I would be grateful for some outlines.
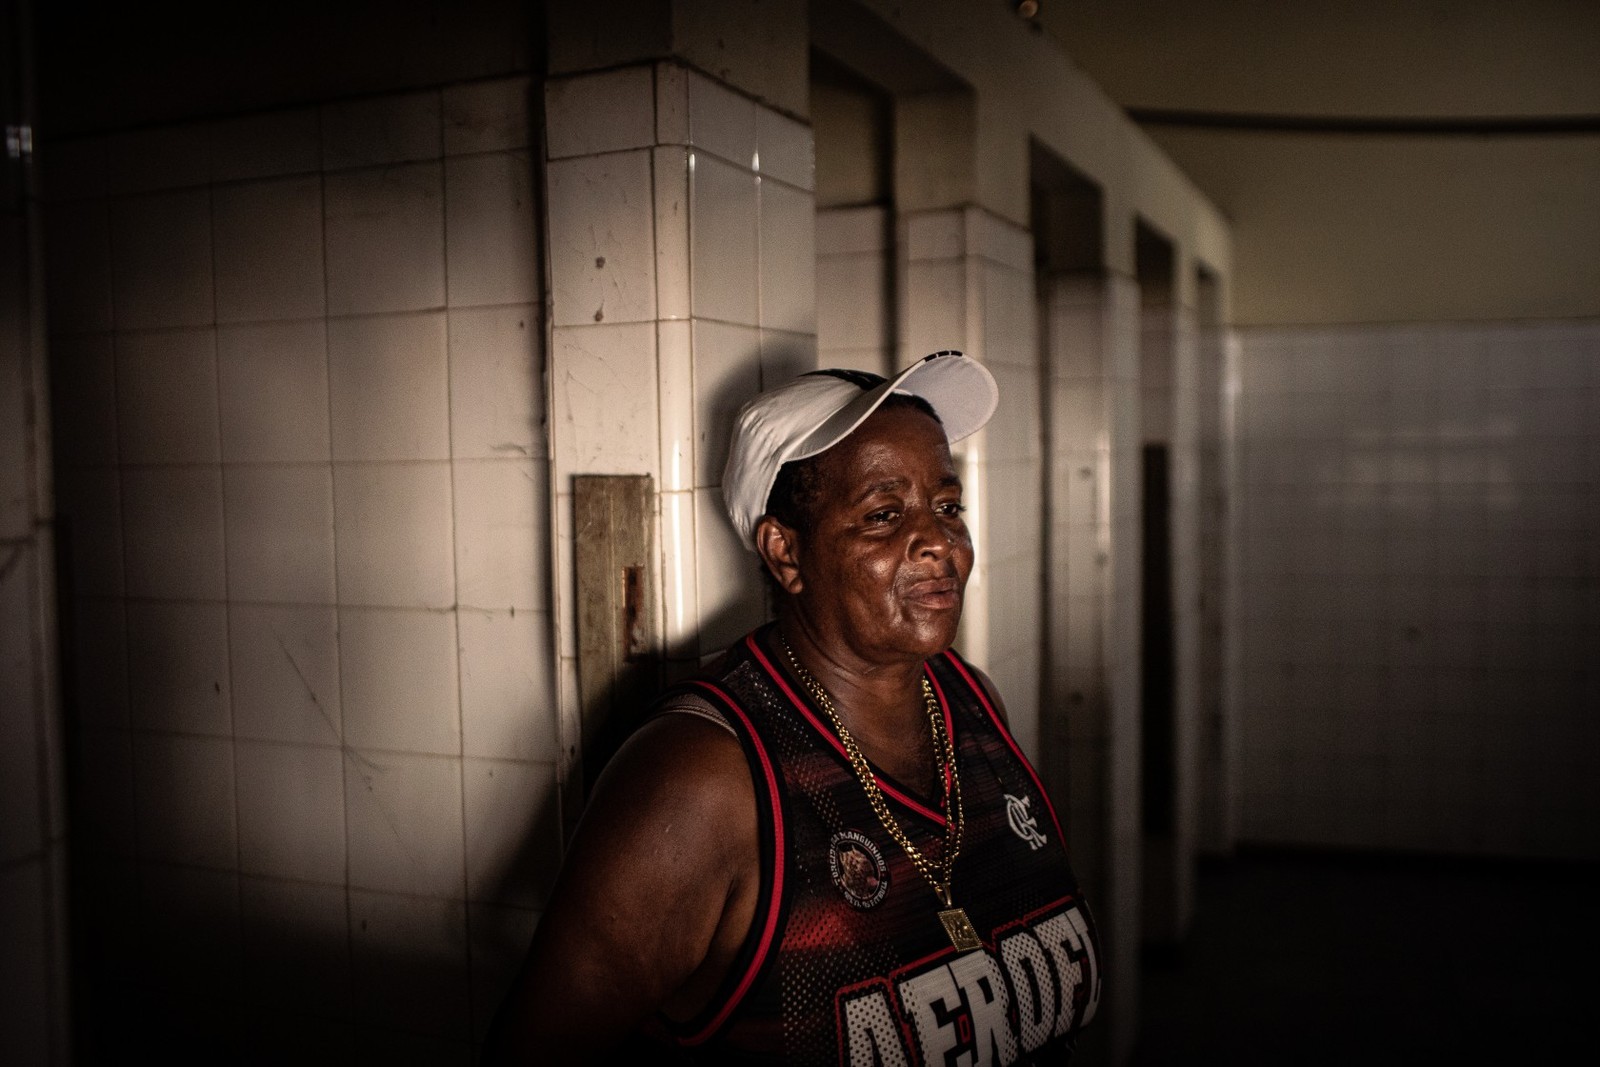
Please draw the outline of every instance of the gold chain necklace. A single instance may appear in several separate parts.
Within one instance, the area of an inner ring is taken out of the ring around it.
[[[980,948],[982,943],[963,908],[954,907],[951,894],[954,864],[959,853],[964,827],[960,784],[952,738],[944,728],[937,699],[925,674],[920,681],[932,732],[936,767],[943,786],[946,818],[945,839],[939,874],[906,835],[891,812],[867,760],[840,717],[827,692],[800,662],[782,634],[778,635],[792,669],[834,727],[870,805],[886,832],[899,845],[915,868],[931,886],[945,908],[938,915],[954,947],[960,952]]]

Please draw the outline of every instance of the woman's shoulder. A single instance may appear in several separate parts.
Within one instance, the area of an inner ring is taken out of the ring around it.
[[[675,807],[740,787],[749,792],[749,775],[741,745],[725,716],[715,706],[702,699],[681,695],[667,699],[619,748],[596,783],[596,797],[615,790],[631,797],[637,794]]]
[[[652,714],[656,716],[669,715],[691,715],[712,723],[736,737],[737,731],[726,713],[705,696],[693,691],[686,690],[667,694],[658,702]]]
[[[998,687],[985,671],[968,660],[952,647],[937,658],[952,666],[957,674],[962,676],[992,708],[1002,723],[1009,726],[1008,714]]]

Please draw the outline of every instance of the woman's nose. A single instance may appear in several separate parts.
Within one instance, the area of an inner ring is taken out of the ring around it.
[[[913,557],[928,556],[936,558],[941,557],[950,551],[953,539],[951,533],[932,508],[918,508],[911,511],[912,533],[909,548]]]

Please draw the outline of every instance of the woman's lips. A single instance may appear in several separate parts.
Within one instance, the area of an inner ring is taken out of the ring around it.
[[[933,608],[951,608],[959,605],[961,598],[961,583],[954,577],[942,577],[919,581],[911,585],[907,591],[906,598],[922,606]]]

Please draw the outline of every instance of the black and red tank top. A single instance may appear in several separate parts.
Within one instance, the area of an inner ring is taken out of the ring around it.
[[[762,885],[752,928],[719,993],[697,1019],[668,1027],[673,1042],[699,1062],[901,1065],[962,1063],[975,1065],[1065,1062],[1078,1030],[1095,1014],[1101,987],[1100,955],[1090,914],[1079,897],[1055,813],[1035,774],[965,661],[949,651],[924,666],[955,744],[966,826],[953,877],[953,902],[967,911],[984,948],[958,953],[937,916],[942,906],[931,887],[879,823],[834,731],[808,695],[779,669],[766,628],[744,638],[713,672],[669,691],[663,702],[689,693],[713,705],[740,739],[753,775],[761,833]],[[936,868],[943,851],[945,813],[881,772],[877,780],[903,831]]]

